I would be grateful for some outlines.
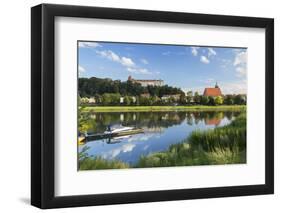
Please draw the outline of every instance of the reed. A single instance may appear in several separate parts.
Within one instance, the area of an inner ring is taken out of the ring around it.
[[[99,157],[94,157],[96,158],[86,158],[80,161],[79,162],[79,170],[91,170],[108,169],[120,169],[129,168],[129,165],[120,161],[114,160],[106,160]]]
[[[95,157],[91,156],[88,155],[87,150],[90,148],[86,146],[79,152],[79,170],[90,170],[109,169],[120,169],[129,168],[129,165],[123,162],[116,160],[106,160],[99,157]]]

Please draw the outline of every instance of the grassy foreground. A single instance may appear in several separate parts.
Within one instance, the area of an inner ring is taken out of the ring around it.
[[[193,106],[87,106],[83,107],[83,112],[133,112],[137,111],[141,112],[152,111],[188,111],[192,112],[197,111],[242,111],[246,109],[246,105],[230,105],[210,106],[199,105],[195,105]]]
[[[113,160],[111,161],[103,159],[99,157],[97,157],[93,158],[86,153],[89,147],[84,147],[82,151],[79,154],[79,170],[90,170],[109,169],[120,169],[129,168],[129,165],[123,162],[117,160]]]
[[[226,126],[204,131],[194,131],[188,138],[183,141],[183,143],[171,145],[167,151],[156,153],[146,156],[141,157],[136,166],[141,168],[148,167],[189,166],[194,165],[209,165],[232,164],[246,163],[246,117],[244,113],[230,124]]]
[[[182,143],[171,145],[167,151],[154,153],[147,156],[142,156],[134,167],[140,168],[155,167],[183,166],[206,165],[238,164],[242,163],[246,163],[246,116],[244,112],[229,125],[209,130],[192,132],[190,136],[183,141]],[[100,158],[92,158],[85,153],[86,149],[79,154],[79,169],[82,170],[105,169],[112,169],[129,168],[129,165],[120,161],[115,160],[111,161],[104,160]]]

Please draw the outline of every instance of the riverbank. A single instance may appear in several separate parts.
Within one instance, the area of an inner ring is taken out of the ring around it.
[[[246,114],[244,112],[233,121],[233,122],[225,126],[207,130],[200,130],[194,131],[185,139],[179,143],[170,146],[167,151],[153,153],[147,156],[142,156],[133,167],[141,168],[152,167],[186,166],[205,165],[241,164],[242,163],[246,163]],[[98,157],[94,158],[83,153],[83,150],[79,155],[79,169],[82,170],[105,169],[111,169],[130,168],[129,164],[116,160],[109,160],[111,161],[104,160]]]
[[[140,168],[159,167],[182,166],[209,165],[239,164],[246,163],[246,115],[244,113],[238,117],[229,125],[221,127],[216,127],[215,129],[203,131],[193,131],[190,136],[181,143],[177,144],[171,145],[167,151],[153,153],[147,156],[142,156],[136,166],[136,167]]]
[[[134,111],[143,112],[147,112],[156,111],[154,112],[161,111],[186,111],[190,112],[205,111],[245,111],[247,106],[243,105],[230,105],[210,106],[199,105],[195,105],[193,106],[84,106],[83,108],[83,112],[136,112]]]

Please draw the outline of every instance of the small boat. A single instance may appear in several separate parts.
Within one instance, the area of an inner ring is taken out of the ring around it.
[[[113,126],[113,127],[110,125],[108,125],[106,131],[104,131],[104,134],[119,134],[125,132],[131,131],[135,129],[134,127],[123,127],[122,125],[118,126]]]
[[[78,144],[81,145],[82,145],[89,141],[98,140],[109,138],[113,138],[118,139],[118,137],[130,136],[131,135],[137,134],[144,133],[144,130],[140,128],[132,127],[126,127],[119,125],[120,126],[115,126],[113,127],[109,125],[106,130],[102,133],[86,133],[88,132],[82,133],[78,132]]]

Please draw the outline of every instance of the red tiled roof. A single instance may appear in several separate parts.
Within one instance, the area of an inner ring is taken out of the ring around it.
[[[205,88],[203,95],[206,96],[213,96],[214,97],[223,95],[222,94],[220,88]]]

